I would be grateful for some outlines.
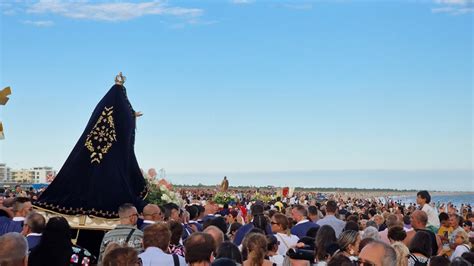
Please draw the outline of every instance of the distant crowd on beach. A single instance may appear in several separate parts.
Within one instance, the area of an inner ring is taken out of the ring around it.
[[[183,204],[167,203],[146,205],[141,211],[131,204],[125,203],[118,208],[119,224],[104,235],[98,250],[89,250],[72,243],[70,227],[67,220],[61,216],[47,219],[34,209],[32,203],[41,192],[24,190],[18,185],[14,190],[0,190],[0,265],[193,265],[242,265],[246,266],[263,265],[349,265],[396,266],[429,265],[472,265],[474,261],[474,235],[472,206],[468,203],[458,206],[446,203],[434,207],[429,191],[418,191],[416,203],[406,205],[391,199],[366,198],[339,193],[326,194],[298,191],[284,195],[268,190],[229,190],[224,193],[206,189],[179,189]],[[222,198],[228,200],[217,202],[216,197],[218,193],[223,194]]]

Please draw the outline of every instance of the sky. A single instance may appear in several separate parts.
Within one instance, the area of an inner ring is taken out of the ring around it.
[[[188,176],[201,178],[203,183],[214,182],[230,172],[237,179],[240,172],[253,177],[248,182],[261,173],[294,173],[284,178],[313,171],[419,171],[444,173],[443,179],[457,178],[458,187],[473,190],[473,26],[474,4],[472,0],[376,1],[275,1],[243,0],[223,1],[10,1],[0,0],[0,87],[11,86],[13,92],[7,105],[0,107],[0,118],[4,125],[5,139],[0,142],[0,160],[14,169],[48,165],[60,169],[85,127],[95,106],[112,85],[116,74],[121,70],[127,78],[125,85],[133,108],[144,113],[137,123],[135,150],[141,168],[165,168],[171,180],[175,175],[183,183]]]

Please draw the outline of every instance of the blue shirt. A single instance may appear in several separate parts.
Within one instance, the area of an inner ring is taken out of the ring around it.
[[[299,238],[305,237],[309,229],[314,228],[319,228],[320,226],[308,220],[303,220],[299,222],[291,229],[291,234],[295,235]]]

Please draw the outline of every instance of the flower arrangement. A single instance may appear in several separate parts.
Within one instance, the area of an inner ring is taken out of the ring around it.
[[[223,205],[223,204],[230,203],[234,203],[238,201],[236,195],[226,192],[219,192],[214,195],[213,200],[215,203]]]
[[[251,201],[260,201],[266,203],[270,202],[272,199],[272,197],[270,196],[264,195],[259,193],[255,193],[252,197]]]
[[[173,188],[172,184],[165,180],[166,179],[162,179],[156,182],[149,182],[149,191],[147,196],[147,200],[151,203],[159,205],[169,203],[174,203],[181,207],[184,203],[179,193],[172,190]]]

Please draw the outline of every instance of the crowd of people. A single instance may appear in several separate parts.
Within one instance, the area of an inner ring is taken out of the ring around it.
[[[428,191],[418,191],[417,203],[406,205],[396,201],[332,194],[321,200],[316,193],[296,192],[289,196],[277,196],[269,192],[264,192],[272,198],[266,202],[255,200],[254,193],[247,191],[232,191],[238,195],[237,200],[220,205],[213,201],[213,191],[197,189],[180,189],[185,206],[167,202],[161,205],[149,204],[139,211],[133,204],[125,203],[118,208],[119,224],[104,235],[97,254],[72,243],[70,227],[66,219],[60,216],[47,219],[35,211],[31,202],[37,195],[34,191],[26,194],[19,186],[13,191],[3,191],[0,195],[0,265],[192,265],[242,265],[246,266],[267,265],[348,265],[397,266],[428,265],[472,265],[474,258],[473,246],[474,234],[472,224],[474,216],[470,205],[455,206],[450,204],[434,206]]]

